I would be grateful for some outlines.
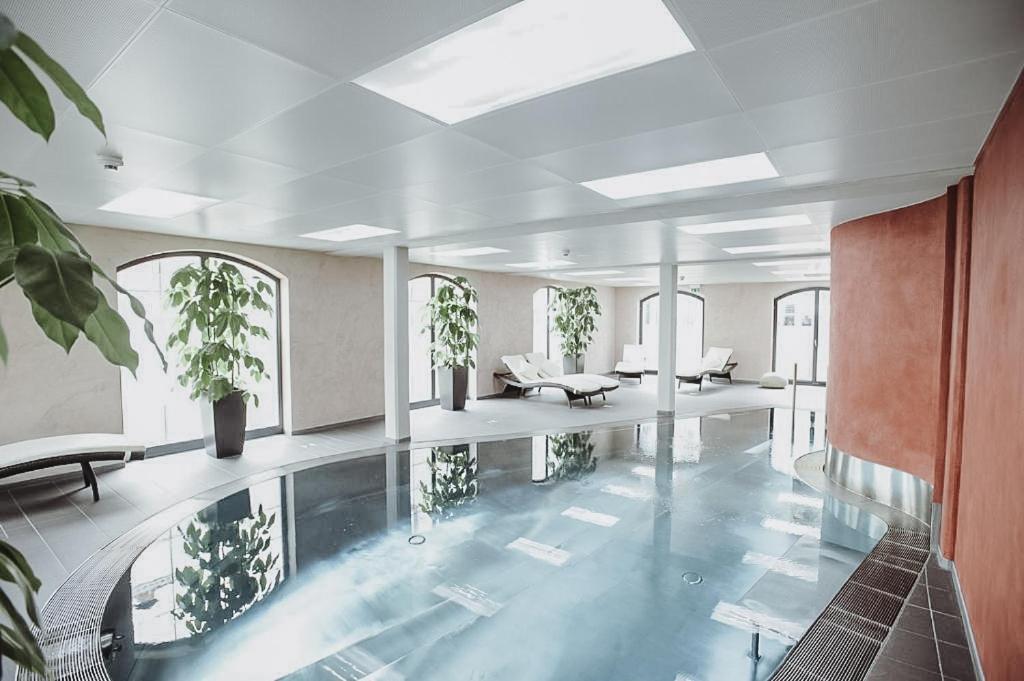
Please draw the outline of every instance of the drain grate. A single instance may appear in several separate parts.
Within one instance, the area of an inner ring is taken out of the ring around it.
[[[862,681],[895,621],[927,560],[929,548],[929,534],[897,528],[890,529],[855,571],[830,604],[789,652],[783,662],[771,677],[772,681]]]

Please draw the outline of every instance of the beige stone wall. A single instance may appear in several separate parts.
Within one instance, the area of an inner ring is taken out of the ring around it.
[[[286,278],[286,308],[282,317],[285,334],[286,426],[299,430],[381,415],[383,411],[383,353],[382,260],[368,257],[336,257],[313,252],[78,225],[75,230],[98,262],[110,273],[123,263],[159,252],[195,249],[229,253],[259,262]],[[0,444],[44,436],[88,432],[122,432],[120,370],[108,364],[91,345],[80,341],[68,356],[36,328],[26,301],[18,288],[9,287],[0,293],[0,315],[11,346],[8,367],[0,367]],[[537,288],[557,282],[539,278],[447,269],[448,273],[465,275],[479,288],[481,332],[476,394],[483,396],[500,391],[491,374],[500,367],[499,356],[532,350],[532,294]],[[614,289],[602,288],[598,295],[605,313],[599,325],[599,336],[588,355],[589,371],[610,371],[614,362]],[[410,268],[413,275],[440,269],[414,264]],[[139,352],[150,351],[144,339],[133,339]]]

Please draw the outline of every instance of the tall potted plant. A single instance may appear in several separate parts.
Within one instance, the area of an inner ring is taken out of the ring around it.
[[[96,347],[108,362],[126,368],[134,374],[140,360],[131,345],[128,326],[96,284],[103,282],[127,297],[133,312],[144,320],[144,330],[162,362],[164,356],[153,338],[153,326],[146,317],[142,303],[115,282],[97,263],[53,209],[32,194],[33,183],[0,171],[0,290],[12,285],[19,287],[29,303],[34,320],[47,337],[68,352],[81,336]],[[10,18],[0,12],[0,102],[20,122],[47,141],[53,133],[56,119],[47,90],[25,60],[32,62],[105,138],[105,130],[101,113],[79,84],[31,38],[17,30]],[[41,584],[22,554],[14,547],[0,539],[0,582],[10,583],[20,592],[28,620],[7,595],[0,599],[0,623],[3,627],[0,655],[41,676],[46,675],[46,662],[29,623],[40,625],[34,597]],[[9,352],[6,334],[0,324],[0,362],[7,364]]]
[[[167,300],[177,315],[176,323],[167,341],[168,350],[177,350],[182,373],[178,376],[179,384],[191,389],[190,398],[212,404],[212,427],[208,426],[207,451],[217,458],[241,455],[244,446],[246,419],[246,404],[251,397],[258,406],[258,397],[246,389],[247,379],[256,382],[268,377],[264,361],[250,352],[249,343],[251,338],[268,338],[267,329],[251,322],[250,316],[253,312],[272,314],[272,306],[264,296],[272,299],[273,291],[265,281],[258,280],[253,284],[248,283],[238,268],[231,263],[204,258],[199,265],[188,265],[176,271],[171,277]]]
[[[601,312],[595,287],[589,286],[577,288],[557,288],[552,304],[556,312],[554,321],[556,329],[562,340],[563,356],[563,371],[567,374],[583,373],[585,369],[585,353],[591,342],[596,329],[596,321]]]
[[[439,287],[426,306],[425,314],[427,323],[423,332],[432,332],[431,353],[433,366],[437,370],[441,407],[446,410],[464,410],[468,386],[469,369],[476,367],[472,355],[478,344],[476,303],[478,298],[477,292],[465,277],[457,276],[454,280]]]

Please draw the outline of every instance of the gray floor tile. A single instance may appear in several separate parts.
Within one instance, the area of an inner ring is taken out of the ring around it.
[[[966,646],[967,642],[962,620],[957,616],[952,616],[937,611],[932,613],[937,639],[949,643],[962,646]]]
[[[936,673],[912,666],[884,655],[879,655],[865,681],[942,681],[942,677]]]
[[[965,647],[939,642],[939,649],[943,676],[948,679],[954,679],[958,681],[975,681],[975,677],[973,665],[969,650]]]
[[[937,673],[939,672],[938,659],[935,643],[933,638],[923,636],[899,629],[893,629],[885,645],[885,654],[892,658],[913,666]]]

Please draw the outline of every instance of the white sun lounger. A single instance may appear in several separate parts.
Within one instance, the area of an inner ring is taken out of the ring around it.
[[[85,484],[92,488],[94,501],[99,501],[98,485],[91,463],[102,461],[128,461],[137,453],[145,453],[145,444],[121,434],[93,433],[50,437],[13,443],[0,446],[0,478],[55,466],[79,463],[81,467]]]
[[[698,365],[683,368],[677,371],[676,377],[680,388],[683,382],[697,384],[700,391],[704,376],[710,377],[728,373],[737,364],[729,362],[734,350],[730,348],[710,347]],[[727,369],[731,363],[732,367]]]
[[[646,359],[646,352],[644,347],[640,345],[630,344],[623,345],[622,360],[616,364],[614,371],[619,377],[638,378],[642,384],[645,371]]]
[[[520,390],[522,396],[531,389],[554,388],[563,391],[571,409],[573,401],[582,400],[589,405],[592,397],[599,395],[606,400],[605,393],[617,388],[619,384],[614,379],[586,374],[580,374],[557,376],[542,376],[537,367],[528,362],[523,355],[502,356],[503,362],[510,371],[506,373],[495,373],[495,377],[503,381],[506,385]]]

